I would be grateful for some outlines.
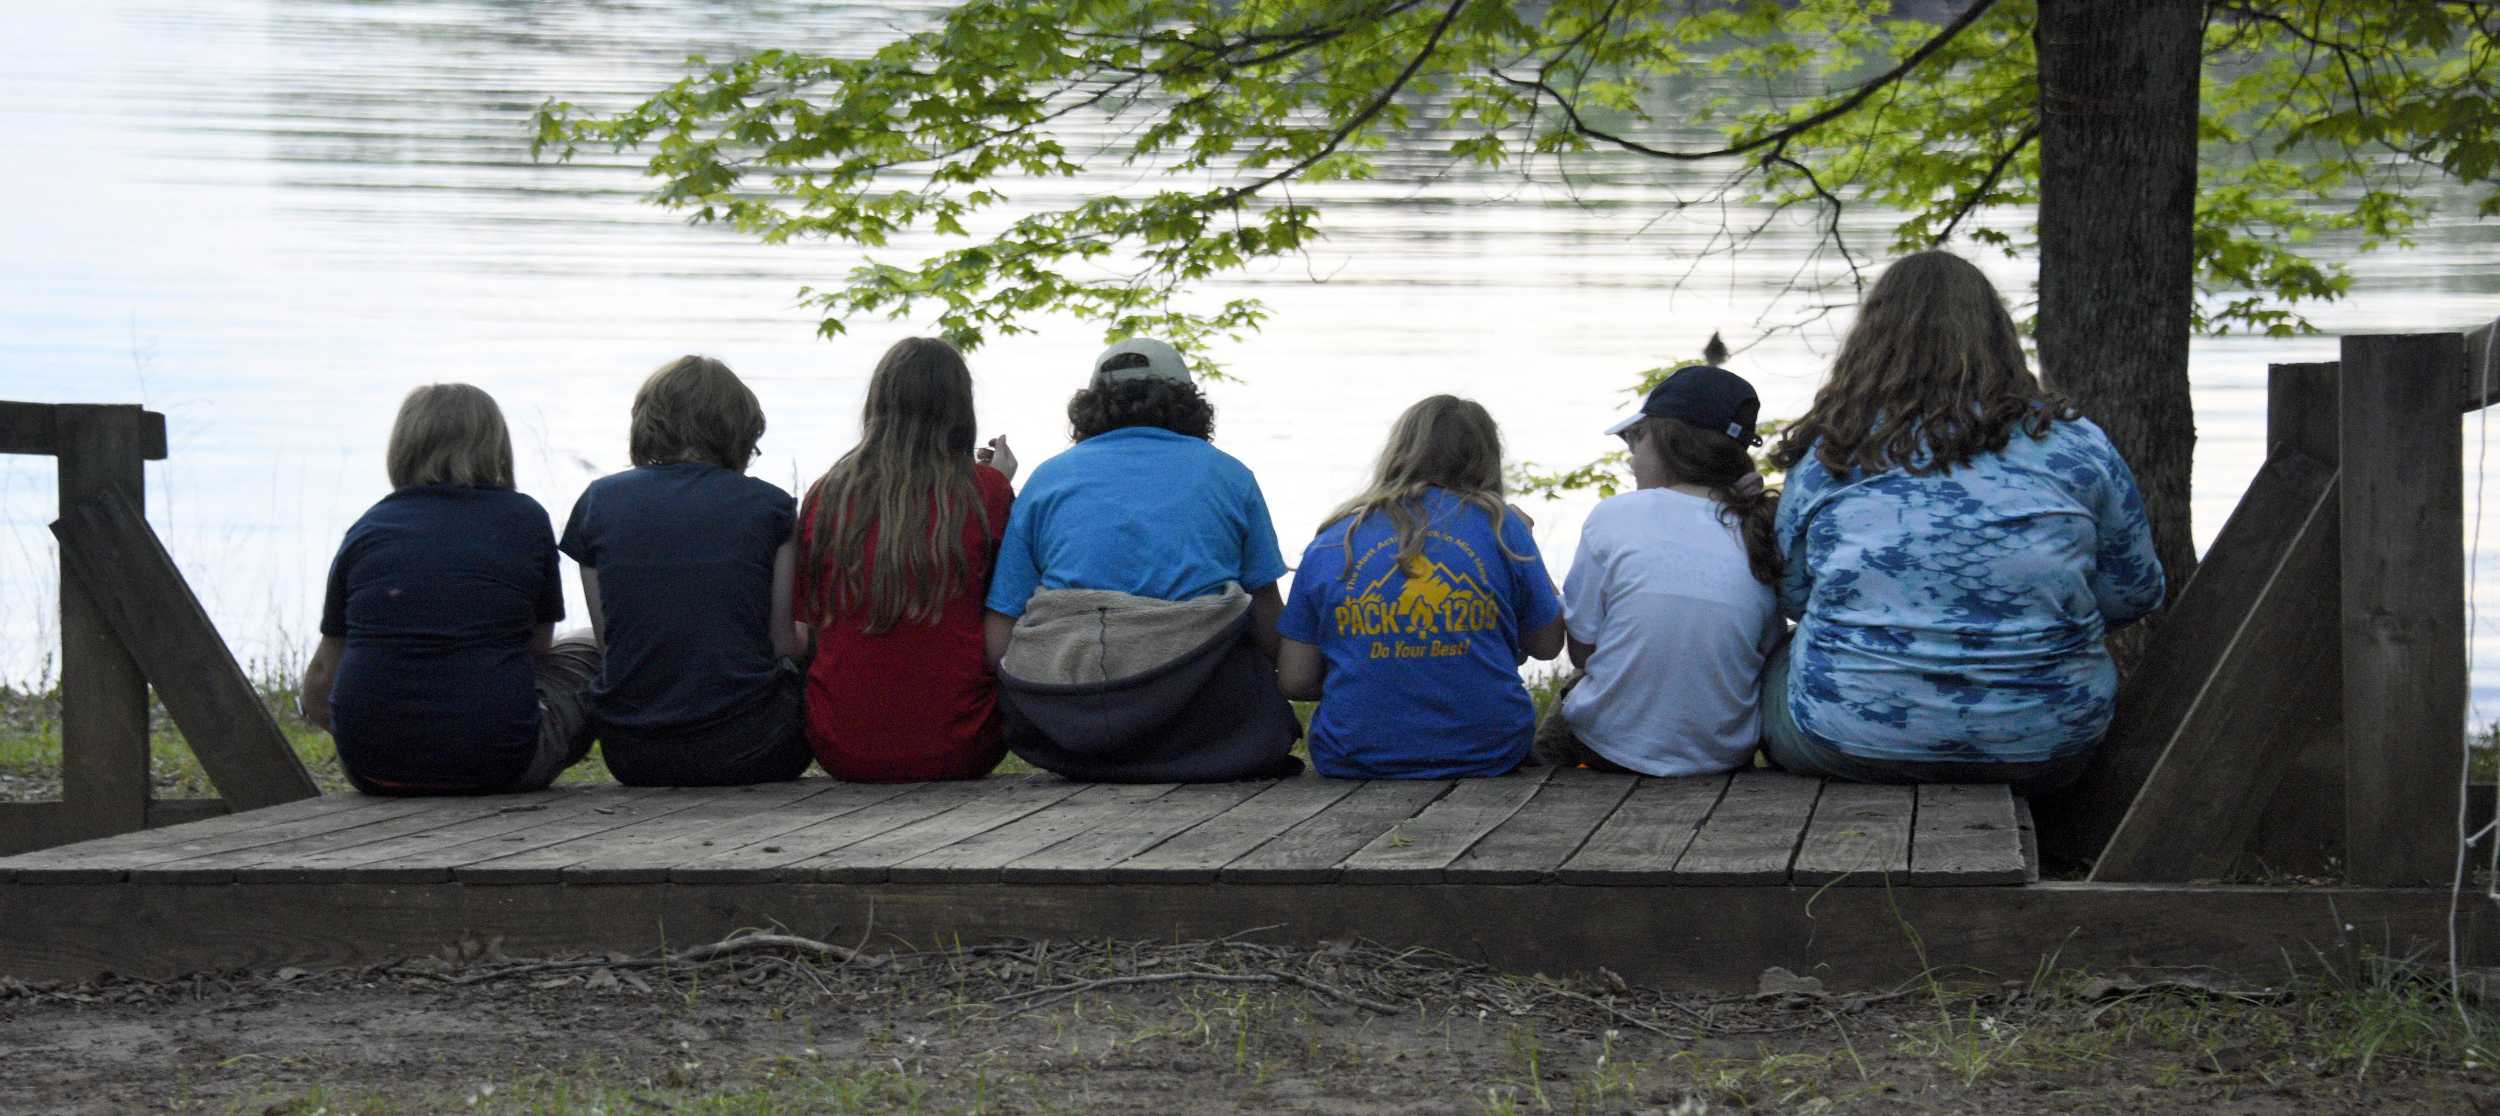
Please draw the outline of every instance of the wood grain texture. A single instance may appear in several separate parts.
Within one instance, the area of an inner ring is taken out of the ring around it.
[[[886,878],[898,882],[933,882],[961,876],[969,881],[996,880],[1007,865],[1138,812],[1177,788],[1175,784],[1104,784],[1084,787],[1076,793],[1015,820],[897,863],[888,870]]]
[[[1277,782],[1259,790],[1244,802],[1124,862],[1105,869],[1102,878],[1113,881],[1212,882],[1225,867],[1350,795],[1361,783],[1306,775]]]
[[[1914,787],[1831,783],[1824,786],[1802,838],[1791,874],[1795,883],[1817,885],[1831,883],[1852,886],[1882,886],[1907,884],[1909,876],[1911,835],[1917,798]]]
[[[633,849],[655,858],[674,841],[711,825],[775,808],[821,792],[826,783],[793,781],[755,786],[659,788],[653,793],[619,800],[607,814],[577,815],[524,831],[518,835],[527,847],[500,851],[492,840],[473,843],[476,857],[453,868],[454,877],[462,882],[502,885],[558,882],[568,879],[567,871],[615,851]],[[580,831],[553,841],[570,823],[578,823]]]
[[[121,644],[129,652],[184,735],[185,742],[219,793],[235,810],[250,810],[317,796],[321,793],[137,506],[120,493],[107,492],[68,506],[52,525],[64,562]]]
[[[1529,802],[1481,839],[1442,873],[1444,881],[1482,883],[1522,883],[1549,880],[1587,841],[1641,781],[1635,776],[1573,768],[1556,770]]]
[[[1034,780],[972,796],[941,813],[897,827],[784,869],[780,878],[818,882],[875,882],[885,880],[893,866],[1008,824],[1088,789],[1087,784],[1050,779]]]
[[[1257,781],[1185,785],[1059,843],[1006,864],[1000,876],[1008,882],[1098,882],[1107,878],[1111,869],[1233,808],[1274,785]]]
[[[20,879],[32,882],[108,882],[122,879],[133,868],[202,855],[281,842],[310,834],[345,829],[405,813],[418,807],[406,801],[347,794],[301,801],[270,809],[96,840],[0,860],[0,879]]]
[[[114,631],[106,609],[77,574],[72,554],[62,547],[60,573],[62,799],[71,832],[80,839],[144,829],[150,790],[149,704],[146,681],[140,667]],[[145,507],[140,411],[134,407],[61,407],[54,410],[59,508],[69,510],[94,497],[119,498],[136,507]]]
[[[1222,869],[1218,878],[1229,883],[1302,883],[1330,881],[1336,877],[1339,863],[1418,813],[1451,789],[1450,781],[1391,781],[1361,782],[1354,791],[1306,821],[1286,831]]]
[[[2012,794],[2003,786],[1991,785],[1949,784],[1917,786],[1917,812],[1912,836],[1910,882],[1919,886],[1950,884],[1986,885],[2023,883],[2028,876]]]
[[[575,793],[500,795],[481,800],[493,806],[454,820],[440,815],[432,827],[294,857],[253,872],[282,882],[439,882],[451,879],[451,866],[441,861],[420,863],[427,855],[465,849],[453,856],[477,856],[480,848],[509,848],[512,841],[525,840],[527,832],[586,815],[597,816],[621,803],[654,796],[658,791],[604,786]]]
[[[0,454],[58,456],[61,446],[58,436],[58,418],[66,413],[74,419],[98,411],[136,412],[137,443],[143,460],[164,460],[167,456],[167,435],[164,415],[131,405],[52,404],[8,401],[0,401]]]
[[[1675,864],[1672,881],[1716,885],[1785,882],[1821,790],[1821,780],[1770,771],[1746,771],[1732,778],[1727,790]]]
[[[721,820],[707,818],[685,825],[691,810],[662,820],[669,823],[646,832],[629,828],[623,841],[601,843],[595,852],[561,870],[563,881],[577,884],[644,883],[665,881],[676,868],[726,852],[775,841],[798,829],[896,798],[910,789],[908,784],[839,783],[830,779],[808,779],[796,784],[802,792],[779,803],[757,802],[744,811],[727,811]]]
[[[1553,767],[1539,766],[1496,778],[1463,780],[1408,820],[1397,825],[1345,859],[1337,877],[1348,882],[1429,882],[1439,879],[1443,870],[1470,850],[1482,838],[1528,803],[1551,775]]]
[[[1725,794],[1731,780],[1727,775],[1642,780],[1632,789],[1623,803],[1561,868],[1557,878],[1566,883],[1623,885],[1664,883],[1673,878],[1674,868],[1698,829]]]
[[[896,795],[795,828],[772,839],[712,853],[669,869],[670,880],[691,883],[748,883],[779,879],[784,869],[943,812],[985,794],[1002,793],[1003,788],[1026,780],[1012,778],[904,785]]]
[[[2452,400],[2464,366],[2463,340],[2457,333],[2350,337],[2342,338],[2340,387],[2342,647],[2347,871],[2351,882],[2376,885],[2424,884],[2448,879],[2454,867],[2458,799],[2457,754],[2466,714],[2462,471],[2447,464],[2462,459],[2462,429]]]

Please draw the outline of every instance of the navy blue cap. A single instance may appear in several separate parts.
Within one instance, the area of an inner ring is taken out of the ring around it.
[[[1673,419],[1704,430],[1723,433],[1750,447],[1763,444],[1756,430],[1760,407],[1759,399],[1749,382],[1733,373],[1713,365],[1691,365],[1677,369],[1650,391],[1637,411],[1607,428],[1608,435],[1620,435],[1649,416]]]

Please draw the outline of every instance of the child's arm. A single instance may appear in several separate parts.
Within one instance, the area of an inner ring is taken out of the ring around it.
[[[991,670],[995,674],[1008,649],[1017,618],[995,611],[986,611],[984,615],[984,634],[985,656]]]
[[[584,564],[579,566],[579,579],[584,592],[585,608],[591,623],[594,642],[604,650],[604,620],[599,588],[598,572],[595,566]]]
[[[330,731],[332,722],[331,695],[337,665],[344,649],[344,638],[340,636],[323,636],[307,665],[299,687],[299,708],[302,718],[308,723],[326,731]]]
[[[1282,695],[1290,700],[1315,701],[1322,697],[1325,668],[1324,658],[1316,646],[1291,639],[1281,639],[1277,655],[1277,682]]]
[[[1559,614],[1553,620],[1542,628],[1526,634],[1522,641],[1522,649],[1529,658],[1540,661],[1550,661],[1564,650],[1567,632],[1564,620]]]
[[[1251,635],[1261,650],[1272,662],[1277,661],[1283,641],[1276,626],[1283,611],[1283,600],[1276,584],[1272,582],[1251,592]]]
[[[795,660],[806,659],[810,634],[806,627],[793,619],[793,585],[797,564],[795,540],[786,540],[776,549],[769,611],[768,630],[776,655]]]

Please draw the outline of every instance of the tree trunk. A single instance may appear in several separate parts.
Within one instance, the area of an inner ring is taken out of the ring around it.
[[[2189,388],[2188,350],[2194,295],[2193,228],[2203,5],[2201,0],[2041,0],[2036,35],[2041,123],[2040,268],[2037,336],[2044,381],[2073,400],[2108,433],[2137,476],[2172,593],[2184,584],[2197,561],[2190,525],[2190,477],[2195,438]]]

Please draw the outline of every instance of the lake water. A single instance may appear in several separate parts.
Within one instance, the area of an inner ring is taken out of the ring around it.
[[[240,658],[266,663],[300,656],[313,638],[323,573],[342,530],[386,489],[380,447],[399,396],[421,381],[470,380],[497,395],[514,427],[520,484],[560,521],[587,480],[623,466],[627,402],[644,373],[684,351],[719,355],[759,390],[772,423],[756,473],[797,488],[850,444],[867,373],[886,344],[929,323],[859,321],[848,338],[819,341],[796,289],[837,282],[859,256],[843,245],[766,246],[644,206],[635,162],[601,155],[565,167],[530,162],[525,121],[544,97],[617,105],[676,77],[682,57],[777,44],[864,51],[929,17],[914,4],[345,2],[331,0],[88,0],[12,6],[0,22],[16,49],[0,80],[0,214],[0,399],[145,403],[169,416],[171,459],[148,467],[149,514]],[[1479,399],[1502,421],[1513,458],[1574,465],[1610,447],[1601,433],[1638,370],[1687,358],[1714,329],[1750,348],[1732,363],[1759,385],[1771,417],[1802,411],[1847,320],[1845,310],[1794,329],[1813,300],[1783,295],[1796,277],[1835,279],[1808,213],[1779,219],[1741,255],[1700,258],[1721,218],[1668,216],[1676,200],[1702,195],[1725,169],[1606,159],[1578,168],[1572,193],[1502,174],[1454,173],[1428,147],[1391,153],[1382,181],[1321,191],[1330,239],[1303,261],[1228,280],[1209,295],[1256,294],[1274,311],[1266,331],[1221,352],[1241,382],[1217,384],[1218,443],[1257,470],[1292,556],[1320,517],[1359,483],[1391,418],[1418,396],[1446,390]],[[2358,258],[2355,297],[2311,312],[2329,333],[2463,328],[2500,314],[2500,223],[2475,223],[2460,203],[2407,249]],[[2332,337],[2197,341],[2197,530],[2209,541],[2260,462],[2265,365],[2334,358]],[[32,680],[56,652],[50,461],[0,456],[0,680]],[[1092,329],[1063,322],[973,353],[984,432],[1009,434],[1029,468],[1066,442],[1063,406],[1102,340]],[[1530,506],[1559,573],[1591,498]],[[2479,632],[2474,643],[2477,722],[2500,715],[2500,641]],[[1024,205],[1139,183],[1135,172],[1006,189]],[[2500,603],[2500,562],[2477,559],[2484,613]],[[1881,244],[1881,217],[1865,211],[1848,228],[1854,244]],[[2009,293],[2029,290],[2024,264],[1987,261]],[[919,240],[886,250],[904,260],[931,245]]]

